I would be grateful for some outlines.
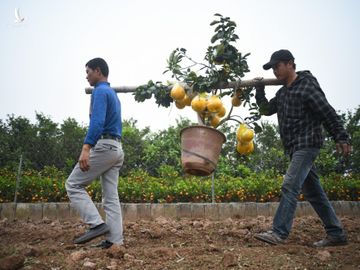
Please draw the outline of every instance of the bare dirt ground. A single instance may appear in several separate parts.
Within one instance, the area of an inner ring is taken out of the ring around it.
[[[259,217],[255,218],[239,219],[229,219],[222,221],[196,220],[173,220],[161,218],[151,221],[125,222],[124,226],[125,246],[102,250],[90,246],[102,239],[96,239],[84,245],[72,245],[72,239],[87,228],[78,220],[59,221],[55,220],[29,221],[11,221],[4,219],[0,221],[0,269],[49,269],[53,270],[70,269],[219,269],[359,269],[360,263],[360,217],[353,218],[345,217],[341,218],[349,237],[349,245],[340,247],[312,248],[312,243],[324,237],[324,231],[319,220],[314,217],[304,217],[295,219],[293,230],[286,245],[273,246],[260,242],[253,237],[255,233],[269,228],[272,218]]]

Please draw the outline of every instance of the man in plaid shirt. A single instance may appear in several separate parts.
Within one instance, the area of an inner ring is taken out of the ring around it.
[[[256,88],[256,100],[262,115],[271,115],[277,113],[281,139],[285,149],[285,153],[289,155],[291,160],[283,182],[281,200],[273,221],[272,230],[255,235],[256,239],[275,245],[284,243],[290,232],[297,204],[297,198],[302,190],[305,199],[309,201],[323,223],[327,235],[324,239],[314,243],[316,247],[330,246],[347,244],[347,238],[342,225],[335,213],[320,183],[313,164],[323,143],[322,126],[329,132],[335,141],[337,150],[345,156],[349,156],[351,149],[349,142],[349,136],[345,130],[342,121],[333,108],[328,102],[315,77],[308,71],[295,72],[296,66],[293,55],[287,50],[280,50],[273,53],[269,62],[262,67],[266,70],[272,68],[276,78],[283,83],[283,87],[279,89],[274,98],[268,101],[265,95],[263,86]]]

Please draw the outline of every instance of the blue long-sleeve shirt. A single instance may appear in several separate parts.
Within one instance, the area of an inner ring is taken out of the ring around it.
[[[110,86],[109,82],[100,82],[96,84],[91,96],[90,115],[90,122],[88,131],[83,144],[95,145],[99,138],[104,134],[110,135],[112,136],[121,137],[122,133],[121,106],[120,101],[116,93]]]

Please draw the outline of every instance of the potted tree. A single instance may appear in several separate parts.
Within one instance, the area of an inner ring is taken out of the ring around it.
[[[134,94],[137,101],[141,102],[154,96],[157,104],[168,108],[173,102],[179,110],[189,105],[198,114],[198,125],[188,127],[181,130],[182,165],[185,172],[194,175],[208,175],[215,171],[222,145],[226,141],[225,135],[216,129],[226,121],[236,121],[239,126],[237,133],[237,150],[240,154],[249,155],[254,149],[253,137],[255,132],[261,131],[261,127],[255,122],[261,118],[257,105],[251,100],[254,95],[253,91],[255,84],[280,84],[276,80],[248,81],[241,80],[249,70],[247,62],[248,53],[243,55],[234,45],[239,38],[235,33],[236,23],[220,14],[215,14],[216,19],[209,24],[214,27],[214,34],[211,39],[211,44],[207,49],[203,62],[197,62],[189,56],[185,48],[177,48],[170,54],[167,67],[164,73],[171,72],[171,77],[175,79],[176,83],[166,85],[161,82],[148,81],[148,84],[137,87]],[[242,105],[249,110],[250,115],[244,118],[234,113],[234,108]],[[225,96],[231,96],[231,106],[227,112],[222,100]]]

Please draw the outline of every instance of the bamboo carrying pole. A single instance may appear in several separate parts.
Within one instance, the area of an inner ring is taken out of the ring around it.
[[[282,83],[276,79],[260,79],[262,80],[255,79],[251,80],[234,81],[234,82],[220,84],[218,88],[221,89],[234,88],[236,89],[242,87],[256,86],[267,85],[281,85]],[[118,87],[113,87],[114,90],[118,93],[130,93],[135,92],[138,87],[139,86],[122,86]],[[88,87],[84,89],[86,94],[91,94],[94,88]],[[169,90],[173,87],[171,86],[172,85],[168,86]]]

